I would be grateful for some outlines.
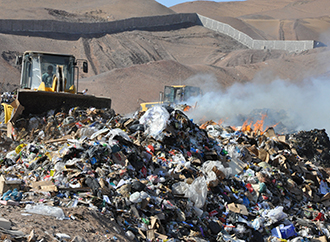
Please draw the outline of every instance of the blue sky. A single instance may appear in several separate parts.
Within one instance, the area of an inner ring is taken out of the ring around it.
[[[155,0],[158,2],[167,7],[170,7],[180,3],[195,1],[193,0]],[[245,1],[243,0],[214,0],[214,2],[221,2],[238,1]]]

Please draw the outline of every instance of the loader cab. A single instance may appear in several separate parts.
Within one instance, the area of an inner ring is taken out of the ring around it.
[[[140,103],[140,111],[146,111],[150,108],[157,105],[168,106],[170,106],[188,101],[191,97],[194,97],[202,94],[202,92],[200,88],[199,87],[183,85],[172,85],[170,86],[165,86],[164,88],[164,92],[160,92],[160,100],[156,102],[146,102]]]
[[[22,66],[20,85],[21,89],[38,90],[42,90],[40,88],[45,76],[48,76],[49,81],[45,82],[45,91],[57,91],[59,90],[54,90],[53,81],[55,77],[62,78],[63,83],[60,91],[64,91],[75,90],[75,73],[76,61],[75,57],[71,55],[51,53],[40,52],[27,51],[23,55],[19,61]],[[87,70],[87,65],[86,67],[84,63],[84,71]]]
[[[201,93],[201,91],[199,87],[190,86],[182,85],[172,85],[170,86],[165,86],[164,91],[164,100],[162,100],[166,103],[178,103],[187,101],[189,98],[200,95]]]

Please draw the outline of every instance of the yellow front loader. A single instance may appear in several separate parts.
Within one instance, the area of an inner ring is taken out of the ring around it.
[[[199,87],[184,85],[172,85],[170,86],[165,86],[164,88],[164,92],[160,92],[160,100],[156,102],[145,102],[140,104],[140,109],[141,111],[145,111],[152,107],[156,105],[163,105],[176,106],[181,105],[185,106],[186,109],[188,109],[192,106],[186,103],[192,97],[194,97],[202,94],[200,89]]]
[[[16,64],[22,65],[21,72],[20,87],[17,91],[16,96],[16,100],[10,104],[4,104],[5,122],[13,124],[19,115],[41,114],[50,110],[67,110],[73,107],[80,107],[111,108],[111,99],[104,97],[97,97],[93,95],[84,95],[78,91],[78,84],[79,68],[77,62],[78,61],[73,55],[35,51],[27,51],[21,56],[17,57]],[[82,60],[82,68],[84,73],[88,72],[88,68],[87,61]]]

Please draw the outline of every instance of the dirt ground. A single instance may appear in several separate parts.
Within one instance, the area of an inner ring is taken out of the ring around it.
[[[107,214],[101,214],[99,211],[91,209],[85,206],[81,206],[74,208],[65,208],[61,207],[67,218],[63,220],[60,220],[53,216],[42,215],[29,213],[24,210],[25,205],[15,206],[10,206],[0,205],[1,212],[1,216],[11,222],[11,231],[21,231],[28,237],[33,229],[35,236],[35,241],[45,240],[42,241],[59,241],[57,234],[65,234],[71,237],[63,241],[71,241],[77,236],[84,239],[87,241],[129,241],[125,236],[124,232],[118,224],[113,219],[111,215]],[[12,239],[12,241],[27,241],[27,238],[15,238],[15,236],[7,233],[1,233],[1,239]],[[46,197],[42,196],[43,200]],[[45,202],[47,206],[47,199]]]

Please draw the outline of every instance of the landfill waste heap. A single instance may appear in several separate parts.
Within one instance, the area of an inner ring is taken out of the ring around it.
[[[301,131],[293,134],[277,135],[272,127],[263,132],[259,130],[242,131],[218,125],[210,121],[197,126],[184,112],[168,107],[157,106],[128,118],[104,109],[74,107],[67,112],[56,112],[52,110],[40,116],[23,117],[17,120],[12,138],[7,138],[3,126],[1,140],[1,175],[0,179],[1,207],[10,206],[21,211],[23,215],[50,216],[57,221],[66,221],[66,224],[83,218],[71,215],[84,208],[94,211],[97,216],[106,218],[120,226],[120,236],[103,237],[105,241],[152,241],[327,241],[330,237],[330,192],[327,168],[330,164],[329,153],[330,142],[325,130]],[[0,220],[0,238],[11,237],[6,241],[56,241],[89,241],[88,238],[79,238],[72,234],[38,234],[30,227],[31,233],[4,227]]]

